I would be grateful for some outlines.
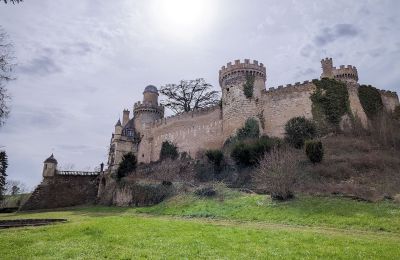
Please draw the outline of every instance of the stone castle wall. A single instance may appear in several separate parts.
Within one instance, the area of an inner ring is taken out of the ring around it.
[[[304,116],[307,118],[312,118],[312,104],[310,96],[315,89],[315,85],[308,81],[301,83],[299,82],[294,85],[279,86],[278,88],[271,88],[267,91],[265,91],[263,97],[261,114],[264,121],[264,134],[271,136],[283,137],[284,132],[284,126],[289,119],[298,116]]]
[[[222,125],[221,110],[219,106],[216,106],[211,108],[193,112],[186,113],[179,115],[157,120],[152,124],[147,126],[148,130],[142,139],[139,150],[138,155],[139,162],[158,161],[162,143],[165,141],[171,141],[177,145],[180,152],[187,152],[190,156],[195,157],[197,151],[204,149],[214,149],[219,148],[223,145],[222,130]]]
[[[47,209],[73,206],[87,204],[91,204],[95,202],[97,194],[97,176],[93,175],[84,176],[74,175],[56,175],[52,177],[44,177],[43,181],[38,185],[25,204],[22,205],[20,209],[22,211],[30,210]]]
[[[394,92],[389,91],[381,90],[381,96],[383,104],[387,111],[392,111],[396,108],[395,107],[399,105],[399,102],[398,95]]]

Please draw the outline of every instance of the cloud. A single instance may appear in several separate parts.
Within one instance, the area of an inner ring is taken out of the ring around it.
[[[355,37],[360,34],[360,30],[358,28],[351,24],[337,24],[332,27],[326,27],[322,29],[314,39],[314,41],[315,45],[321,47],[329,44],[330,43],[334,42],[339,39],[347,38],[351,38]]]
[[[20,65],[17,70],[21,73],[28,74],[35,74],[43,76],[46,75],[62,72],[62,69],[56,63],[53,59],[48,56],[39,56],[41,57],[33,58],[28,64]]]

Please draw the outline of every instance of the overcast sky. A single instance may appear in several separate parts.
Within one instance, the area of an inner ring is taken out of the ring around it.
[[[267,68],[267,88],[290,83],[318,78],[320,74],[320,60],[325,57],[333,57],[335,66],[351,64],[358,68],[360,82],[395,91],[400,91],[400,1],[355,1],[341,0],[289,1],[213,0],[193,1],[171,0],[137,1],[125,0],[105,1],[83,0],[25,0],[22,4],[16,5],[0,3],[0,24],[13,41],[18,64],[16,72],[17,80],[8,84],[9,91],[12,96],[12,111],[6,125],[0,129],[0,145],[4,146],[9,156],[9,179],[21,180],[32,187],[41,182],[42,162],[53,152],[60,165],[74,164],[76,169],[93,168],[106,160],[107,148],[115,123],[125,107],[131,110],[134,102],[141,100],[144,87],[149,84],[159,86],[185,79],[204,78],[218,89],[218,70],[229,61],[246,58],[255,59],[265,64]]]

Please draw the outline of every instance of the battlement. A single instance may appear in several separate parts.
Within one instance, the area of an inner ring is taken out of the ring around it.
[[[286,94],[296,92],[301,92],[306,91],[313,90],[315,87],[312,81],[314,80],[314,79],[311,81],[308,80],[301,83],[302,82],[297,82],[294,84],[281,85],[276,88],[272,87],[265,91],[264,93],[267,94],[273,95]]]
[[[249,74],[262,77],[266,80],[266,69],[262,62],[261,64],[256,60],[250,61],[250,59],[245,59],[243,63],[239,60],[235,60],[233,64],[230,61],[226,66],[222,66],[220,70],[219,71],[219,80],[221,86],[223,80],[230,75],[234,73],[238,73]]]
[[[215,105],[215,106],[199,109],[192,111],[188,112],[184,112],[176,115],[170,116],[160,119],[156,120],[151,123],[151,127],[158,127],[162,125],[179,121],[196,117],[208,114],[213,112],[216,110],[220,109],[220,105]]]
[[[398,96],[396,92],[392,91],[383,90],[379,90],[379,92],[380,92],[382,96],[396,98],[398,98]]]
[[[134,114],[137,114],[138,112],[145,111],[152,111],[157,112],[161,114],[165,113],[164,112],[164,107],[163,105],[159,105],[155,106],[155,105],[149,102],[143,103],[139,101],[135,103],[134,104]]]

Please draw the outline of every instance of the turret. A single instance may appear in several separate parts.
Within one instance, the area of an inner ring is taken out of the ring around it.
[[[51,156],[44,161],[43,176],[44,177],[52,177],[56,175],[57,165],[57,161],[54,157],[52,153]]]
[[[322,70],[321,78],[333,78],[333,62],[332,58],[326,58],[321,60]]]
[[[118,119],[117,124],[116,122],[114,134],[117,135],[121,135],[122,133],[122,127],[120,119]]]
[[[262,93],[265,89],[266,75],[266,69],[264,65],[255,60],[251,62],[249,59],[245,59],[243,63],[239,60],[235,60],[234,65],[230,62],[219,71],[219,81],[222,91],[222,105],[224,137],[226,138],[234,134],[237,129],[243,126],[245,121],[250,117],[253,117],[258,114],[258,107],[257,103],[260,102]],[[251,95],[244,91],[244,84],[249,83],[249,79],[254,80]]]
[[[140,132],[143,127],[155,121],[164,117],[164,107],[158,104],[158,96],[159,96],[157,88],[152,85],[148,85],[145,89],[143,93],[143,103],[139,102],[135,103],[133,110],[134,112],[135,128]]]
[[[123,117],[122,126],[125,126],[128,122],[130,118],[129,117],[130,111],[126,109],[124,109],[123,112]]]

